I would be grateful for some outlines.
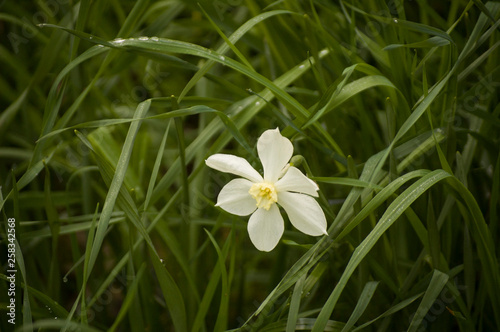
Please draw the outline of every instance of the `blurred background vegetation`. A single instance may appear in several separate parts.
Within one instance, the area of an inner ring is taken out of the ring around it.
[[[217,331],[235,329],[246,331],[426,331],[494,331],[500,329],[499,224],[500,159],[499,138],[500,3],[462,0],[437,2],[422,0],[330,1],[324,0],[88,1],[56,0],[42,1],[0,1],[0,199],[2,220],[17,219],[16,327],[22,330]],[[329,237],[311,238],[287,224],[283,240],[271,254],[254,249],[246,231],[247,218],[234,217],[213,206],[220,188],[233,177],[207,169],[203,160],[217,152],[241,155],[261,170],[254,145],[262,131],[277,127],[294,143],[295,153],[306,159],[299,167],[321,186],[320,202],[329,223]],[[11,331],[6,314],[8,282],[0,282],[0,331]],[[6,280],[7,222],[1,228],[1,280]]]

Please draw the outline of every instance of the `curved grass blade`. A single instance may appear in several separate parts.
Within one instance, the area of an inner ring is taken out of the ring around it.
[[[215,113],[233,136],[249,153],[254,154],[248,143],[232,120],[224,113],[203,105],[198,105],[185,109],[177,110],[142,118],[120,119],[107,119],[91,121],[79,124],[69,127],[55,130],[39,138],[39,141],[44,140],[68,130],[88,128],[97,128],[115,125],[140,122],[146,120],[169,119],[192,115],[207,113]],[[152,106],[163,101],[163,97],[158,99],[149,99]]]
[[[376,290],[379,283],[378,281],[371,281],[366,284],[354,309],[346,324],[343,328],[341,332],[346,332],[350,331],[353,326],[354,326],[366,309]]]
[[[264,13],[262,13],[255,17],[249,20],[239,27],[228,39],[233,45],[258,23],[268,18],[276,15],[287,14],[291,14],[293,13],[288,11],[282,10],[275,10]],[[208,60],[197,72],[186,85],[183,90],[180,94],[178,98],[179,103],[184,97],[194,86],[210,69],[216,62],[212,60]],[[215,51],[223,56],[230,48],[229,43],[224,43]]]
[[[197,56],[218,62],[235,70],[266,87],[273,92],[278,99],[298,118],[304,120],[308,117],[308,112],[301,104],[285,91],[277,87],[272,81],[238,62],[198,45],[176,40],[160,38],[136,38],[122,39],[109,42],[100,39],[74,30],[55,25],[45,24],[44,26],[60,29],[97,44],[108,47],[124,50],[133,50],[163,53],[174,53]]]
[[[351,232],[355,227],[379,206],[384,202],[391,196],[403,185],[407,182],[417,177],[422,177],[428,174],[430,172],[426,170],[418,170],[406,174],[394,180],[385,187],[372,199],[366,204],[363,208],[345,227],[342,231],[335,239],[337,242]]]
[[[435,36],[426,40],[418,42],[406,44],[392,44],[385,47],[384,50],[388,51],[394,49],[403,47],[410,48],[421,48],[438,47],[445,46],[450,44],[450,41],[439,36]]]
[[[451,176],[450,174],[440,170],[429,173],[413,184],[393,201],[384,214],[370,233],[355,250],[352,255],[350,260],[341,277],[320,313],[314,326],[312,332],[319,332],[323,331],[325,325],[334,309],[342,291],[356,268],[361,262],[378,240],[385,232],[418,197],[431,187],[441,180]]]
[[[340,280],[321,311],[314,328],[313,332],[320,331],[324,325],[333,310],[341,292],[352,274],[361,261],[371,249],[382,235],[399,217],[415,200],[431,187],[442,180],[447,179],[449,184],[457,190],[459,196],[463,198],[475,222],[468,226],[473,230],[473,237],[478,247],[479,255],[485,273],[484,277],[491,292],[495,294],[500,290],[500,279],[498,269],[498,262],[495,256],[495,252],[492,238],[487,226],[477,205],[472,195],[463,185],[460,181],[448,173],[442,170],[436,170],[425,175],[396,198],[386,211],[372,231],[355,250]],[[494,310],[497,311],[498,299],[492,298]]]
[[[359,326],[352,330],[352,332],[359,331],[363,331],[365,328],[374,323],[382,318],[387,317],[403,309],[411,304],[419,298],[423,296],[424,292],[419,294],[415,295],[402,301],[392,307],[379,316],[374,319]]]
[[[412,332],[416,331],[420,326],[426,314],[436,299],[440,294],[442,290],[446,284],[449,278],[450,277],[446,274],[437,270],[434,270],[433,274],[428,287],[417,310],[414,315],[409,327],[407,331]]]
[[[97,228],[89,259],[88,270],[88,275],[91,273],[101,248],[113,209],[125,176],[134,143],[135,138],[142,122],[138,121],[131,123],[127,136],[125,140],[109,190],[105,200]],[[134,116],[135,119],[139,119],[143,118],[149,109],[151,102],[148,100],[138,105],[138,106]]]
[[[27,170],[16,183],[17,189],[15,190],[21,190],[35,179],[44,167],[44,165],[49,163],[53,156],[55,152],[54,150],[47,158],[39,161]],[[10,197],[14,190],[11,190],[4,199],[0,201],[0,210],[2,210],[6,201]]]
[[[311,177],[311,179],[318,182],[338,185],[342,185],[355,187],[366,188],[379,189],[379,190],[383,188],[381,186],[364,181],[363,181],[356,179],[351,178],[333,177]]]
[[[293,285],[316,264],[331,247],[333,243],[327,236],[323,237],[296,262],[288,271],[281,281],[261,304],[257,310],[250,316],[241,328],[244,329],[252,329],[251,322],[253,318],[258,317],[259,314],[272,306],[275,301],[287,290]]]
[[[23,280],[20,284],[25,290],[25,291],[29,296],[34,298],[44,305],[48,306],[58,318],[66,318],[68,315],[68,313],[65,308],[64,308],[50,297],[44,293],[28,285],[28,287]],[[32,316],[26,315],[29,320],[23,321],[23,324],[28,325],[32,324]],[[3,274],[0,274],[0,279],[7,281],[7,276]],[[31,310],[29,307],[29,311],[31,314]],[[23,308],[24,311],[27,308]],[[23,297],[23,301],[25,300]]]
[[[388,80],[385,76],[377,75],[372,75],[370,76],[366,76],[356,80],[356,81],[346,84],[342,86],[338,93],[333,95],[329,102],[321,109],[316,112],[312,118],[301,128],[304,129],[316,122],[324,115],[336,108],[349,99],[362,92],[363,91],[373,87],[382,86],[389,87],[394,89],[398,91],[392,82]]]
[[[349,193],[336,217],[333,222],[328,229],[328,233],[331,237],[335,238],[341,231],[344,227],[348,220],[348,215],[353,211],[352,209],[355,203],[364,191],[360,188],[354,187]],[[383,151],[374,155],[367,160],[364,166],[363,171],[359,179],[361,181],[365,182],[371,178],[377,164],[382,156]]]

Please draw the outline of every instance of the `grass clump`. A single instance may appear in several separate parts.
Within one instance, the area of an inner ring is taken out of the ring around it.
[[[8,219],[16,219],[16,327],[25,332],[37,329],[206,331],[363,331],[430,330],[491,331],[500,329],[499,220],[500,163],[499,138],[499,2],[470,1],[436,2],[424,1],[214,1],[60,1],[46,2],[1,2],[0,91],[0,205],[4,222],[1,247],[8,249]],[[295,154],[302,156],[299,168],[320,185],[319,202],[328,219],[328,236],[314,238],[299,232],[288,224],[281,242],[271,253],[260,252],[251,245],[246,228],[247,218],[233,216],[214,206],[220,189],[234,177],[206,168],[205,159],[215,153],[235,154],[260,169],[255,143],[263,131],[276,127],[293,142]],[[7,256],[3,254],[0,293],[9,292]],[[1,331],[13,329],[7,318],[7,300],[2,300]]]

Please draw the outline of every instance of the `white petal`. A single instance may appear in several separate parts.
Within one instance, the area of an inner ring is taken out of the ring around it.
[[[326,228],[327,225],[325,216],[320,206],[313,197],[301,194],[288,192],[283,192],[278,194],[278,202],[285,210],[288,215],[291,222],[297,229],[306,234],[314,236],[327,235]]]
[[[278,129],[265,131],[258,139],[257,146],[258,154],[263,166],[264,172],[264,179],[269,182],[273,183],[277,181],[281,171],[291,158],[293,153],[293,146],[289,139],[282,136]]]
[[[241,176],[251,181],[256,182],[263,182],[262,176],[243,158],[232,155],[226,154],[216,154],[211,156],[205,161],[208,166],[219,171],[223,172],[230,173]]]
[[[249,215],[257,209],[256,201],[249,193],[250,188],[253,184],[252,182],[245,179],[238,178],[231,181],[223,187],[220,193],[219,193],[216,206],[219,206],[226,211],[233,214],[241,216]]]
[[[315,182],[310,179],[306,176],[297,168],[292,166],[288,170],[284,176],[279,180],[275,183],[275,187],[278,192],[289,191],[307,194],[318,198],[317,192],[319,189]]]
[[[277,205],[273,204],[269,210],[265,210],[264,208],[260,208],[255,211],[250,218],[248,224],[248,230],[250,238],[252,242],[258,250],[270,252],[278,243],[284,231],[284,222]]]

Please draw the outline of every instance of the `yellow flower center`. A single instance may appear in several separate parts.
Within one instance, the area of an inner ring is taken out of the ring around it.
[[[269,210],[272,204],[277,202],[278,198],[276,190],[273,184],[263,182],[265,183],[254,183],[250,189],[249,194],[256,200],[256,204],[258,208],[263,208]]]

